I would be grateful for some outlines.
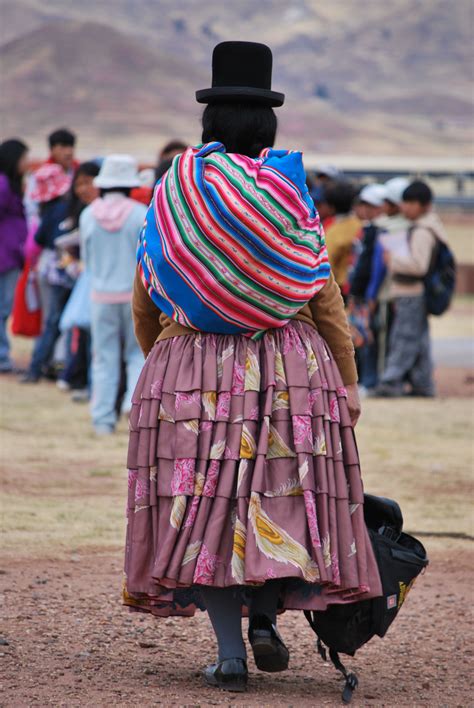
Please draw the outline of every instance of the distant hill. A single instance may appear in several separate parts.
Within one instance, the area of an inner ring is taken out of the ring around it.
[[[374,0],[259,0],[241,0],[233,4],[209,0],[205,4],[196,0],[113,0],[66,3],[62,0],[2,0],[0,46],[2,135],[22,135],[41,150],[47,130],[65,123],[80,132],[82,148],[92,153],[124,148],[142,157],[153,155],[162,140],[177,135],[194,142],[199,138],[199,107],[194,100],[194,90],[209,85],[211,48],[220,40],[233,38],[267,41],[274,51],[274,87],[287,93],[287,104],[278,114],[280,121],[279,143],[322,153],[440,156],[465,155],[471,150],[473,106],[472,43],[472,5],[470,0],[392,0],[389,4]]]

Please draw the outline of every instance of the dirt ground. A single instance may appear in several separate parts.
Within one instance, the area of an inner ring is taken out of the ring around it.
[[[315,651],[313,634],[301,613],[286,613],[278,623],[291,652],[290,671],[274,675],[259,674],[250,659],[251,677],[247,694],[226,694],[203,686],[199,670],[215,658],[215,646],[206,615],[199,612],[194,619],[157,619],[128,612],[120,603],[126,477],[124,464],[128,436],[124,421],[114,437],[97,440],[91,431],[87,407],[75,404],[52,384],[21,387],[12,375],[0,378],[1,448],[0,625],[0,706],[193,706],[232,705],[241,707],[340,705],[341,679],[330,664],[325,665]],[[360,682],[353,701],[354,706],[472,706],[472,639],[473,569],[472,477],[473,369],[444,368],[436,371],[440,397],[434,400],[364,400],[358,435],[366,491],[396,498],[403,508],[406,530],[420,532],[431,560],[427,573],[420,577],[386,639],[375,639],[345,664],[358,673]],[[467,313],[461,324],[448,320],[442,326],[438,336],[467,336]],[[25,346],[15,343],[16,360],[25,355]]]
[[[301,613],[286,613],[278,623],[291,651],[290,671],[275,675],[262,674],[249,662],[251,677],[247,694],[228,694],[203,686],[199,670],[214,657],[215,648],[206,617],[202,612],[192,619],[154,619],[124,611],[118,600],[121,569],[121,554],[97,551],[72,555],[63,561],[38,559],[12,562],[0,569],[4,595],[2,611],[2,635],[9,644],[0,647],[2,679],[0,704],[4,706],[209,706],[214,705],[304,707],[340,704],[341,679],[331,665],[323,663],[315,651],[312,633]],[[472,604],[472,551],[465,542],[454,545],[450,552],[436,550],[431,553],[431,564],[425,575],[419,578],[397,620],[384,640],[375,639],[353,658],[347,657],[346,665],[358,673],[360,682],[353,701],[353,706],[472,706],[472,647],[469,620]]]

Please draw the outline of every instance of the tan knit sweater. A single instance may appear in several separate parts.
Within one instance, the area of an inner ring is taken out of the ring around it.
[[[302,308],[295,318],[305,322],[315,327],[327,343],[336,361],[345,385],[354,384],[357,380],[357,374],[354,357],[354,351],[340,290],[332,274],[320,292],[306,305]],[[171,337],[196,334],[196,330],[181,325],[173,321],[157,308],[149,296],[141,280],[137,269],[135,278],[132,307],[136,337],[146,357],[156,341],[160,341]]]

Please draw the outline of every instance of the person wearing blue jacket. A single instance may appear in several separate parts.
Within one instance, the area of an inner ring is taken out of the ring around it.
[[[110,434],[114,432],[117,421],[116,402],[120,383],[122,356],[126,366],[127,388],[122,406],[122,413],[129,413],[131,406],[131,398],[143,364],[143,356],[135,338],[131,309],[132,290],[136,267],[136,253],[139,235],[144,223],[147,207],[129,198],[130,190],[140,184],[136,161],[130,156],[117,154],[105,158],[100,171],[93,184],[101,190],[101,196],[82,212],[79,223],[81,238],[81,252],[85,267],[90,272],[92,287],[91,299],[92,371],[92,394],[91,409],[93,425],[97,434]]]

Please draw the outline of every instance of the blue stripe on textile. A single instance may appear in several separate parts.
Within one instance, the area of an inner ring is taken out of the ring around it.
[[[203,179],[203,165],[196,160],[194,176],[200,192],[208,197],[206,204],[209,209],[223,229],[230,232],[249,252],[264,264],[279,268],[284,271],[294,273],[298,279],[304,282],[312,282],[314,278],[314,271],[303,265],[299,265],[277,253],[262,243],[260,238],[246,227],[229,212],[224,206],[215,187]],[[202,235],[207,239],[206,234]]]
[[[226,152],[225,147],[221,142],[216,141],[202,145],[200,150],[196,153],[195,157],[203,157],[213,152],[219,152],[224,153]]]
[[[170,264],[165,256],[164,249],[165,245],[157,228],[152,205],[151,208],[152,212],[147,219],[146,239],[147,243],[147,254],[153,262],[159,265],[160,283],[172,302],[183,309],[191,322],[197,318],[200,324],[199,329],[211,332],[219,331],[225,334],[238,334],[244,332],[243,327],[224,320],[222,314],[217,314],[205,303],[201,300],[192,288],[185,282],[185,275]],[[172,304],[153,290],[151,296],[154,303],[168,316],[174,319],[174,308]],[[140,260],[147,282],[151,283],[151,275],[143,257],[143,249],[141,249]]]

